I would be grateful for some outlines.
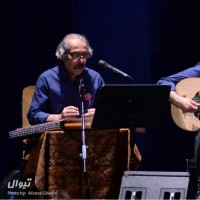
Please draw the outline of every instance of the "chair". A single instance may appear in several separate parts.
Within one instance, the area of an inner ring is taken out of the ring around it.
[[[22,127],[25,127],[30,126],[29,122],[27,118],[27,114],[31,104],[32,99],[34,92],[35,87],[34,85],[30,85],[30,86],[25,87],[22,92]],[[23,158],[24,160],[28,160],[29,158],[29,154],[31,150],[35,143],[35,139],[34,137],[30,137],[32,138],[23,139]]]
[[[28,121],[27,116],[28,110],[29,110],[33,95],[35,87],[34,85],[30,85],[32,86],[28,86],[23,89],[22,94],[22,127],[30,126],[29,122]]]
[[[24,160],[25,164],[23,174],[25,177],[27,173],[32,175],[36,173],[35,172],[37,165],[37,161],[39,156],[39,152],[40,150],[37,146],[38,137],[35,137],[34,136],[27,138],[23,139],[23,155],[22,159]],[[26,127],[31,126],[28,120],[27,115],[28,112],[32,101],[32,99],[34,92],[35,87],[34,85],[30,85],[25,87],[22,92],[22,127]],[[33,160],[33,162],[28,162],[28,160]]]

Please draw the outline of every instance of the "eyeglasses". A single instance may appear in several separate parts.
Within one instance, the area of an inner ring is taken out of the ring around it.
[[[72,58],[72,59],[76,60],[74,59],[80,59],[82,56],[83,59],[87,59],[91,57],[90,53],[88,52],[68,52],[68,53]]]

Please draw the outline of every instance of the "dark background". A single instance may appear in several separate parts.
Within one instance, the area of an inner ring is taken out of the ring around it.
[[[55,51],[58,44],[66,34],[73,32],[85,34],[94,50],[94,56],[88,62],[88,66],[100,72],[107,83],[124,83],[128,81],[121,77],[116,78],[110,70],[106,69],[102,69],[97,66],[98,60],[102,59],[132,76],[136,84],[156,83],[159,78],[172,74],[196,64],[200,59],[200,14],[199,10],[200,4],[199,0],[111,0],[96,0],[92,1],[86,0],[27,0],[16,1],[4,0],[0,0],[0,20],[1,24],[0,39],[0,52],[1,76],[0,80],[1,88],[1,103],[0,150],[0,179],[4,177],[9,171],[20,166],[21,154],[22,146],[21,139],[8,139],[8,132],[21,126],[22,122],[21,111],[22,92],[23,88],[29,85],[34,85],[39,74],[45,70],[56,65],[57,61],[55,55]],[[184,131],[177,127],[172,121],[169,112],[169,119],[165,127],[161,129],[148,130],[146,134],[141,135],[137,135],[136,140],[140,151],[142,155],[142,162],[139,170],[166,171],[186,171],[186,159],[193,156],[193,147],[194,133]]]

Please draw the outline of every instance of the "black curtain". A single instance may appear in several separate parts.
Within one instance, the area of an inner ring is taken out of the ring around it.
[[[102,59],[130,75],[134,78],[135,84],[142,83],[156,83],[160,77],[170,75],[193,65],[199,61],[200,53],[200,39],[199,10],[200,2],[197,0],[178,0],[174,1],[170,0],[103,0],[99,1],[75,0],[45,0],[39,1],[37,0],[21,1],[0,0],[0,15],[1,29],[0,33],[1,79],[1,106],[0,149],[0,157],[1,161],[0,170],[0,178],[4,177],[6,173],[13,169],[18,167],[21,159],[22,142],[21,139],[9,139],[8,135],[9,131],[21,127],[22,121],[21,113],[22,89],[28,85],[34,85],[39,74],[45,70],[56,65],[57,61],[55,55],[55,51],[58,44],[65,35],[72,32],[77,32],[86,35],[90,43],[94,50],[94,56],[88,62],[88,66],[98,71],[103,77],[107,83],[126,83],[129,81],[120,76],[116,77],[112,72],[107,69],[100,68],[97,64],[98,60]],[[193,146],[194,134],[188,133],[176,127],[172,120],[169,112],[169,120],[166,127],[161,130],[148,130],[146,134],[142,135],[137,135],[137,143],[142,154],[143,158],[141,165],[140,170],[162,170],[181,171],[185,170],[186,165],[185,160],[193,155]]]

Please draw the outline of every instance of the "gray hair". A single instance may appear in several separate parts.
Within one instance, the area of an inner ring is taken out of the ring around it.
[[[89,42],[85,36],[80,34],[72,33],[67,35],[66,35],[60,43],[58,44],[55,55],[56,55],[57,59],[61,60],[62,61],[63,61],[66,54],[66,53],[70,48],[67,44],[67,40],[72,39],[77,39],[84,40],[86,42],[88,49],[88,51],[92,57],[93,53],[93,50],[90,45]]]

